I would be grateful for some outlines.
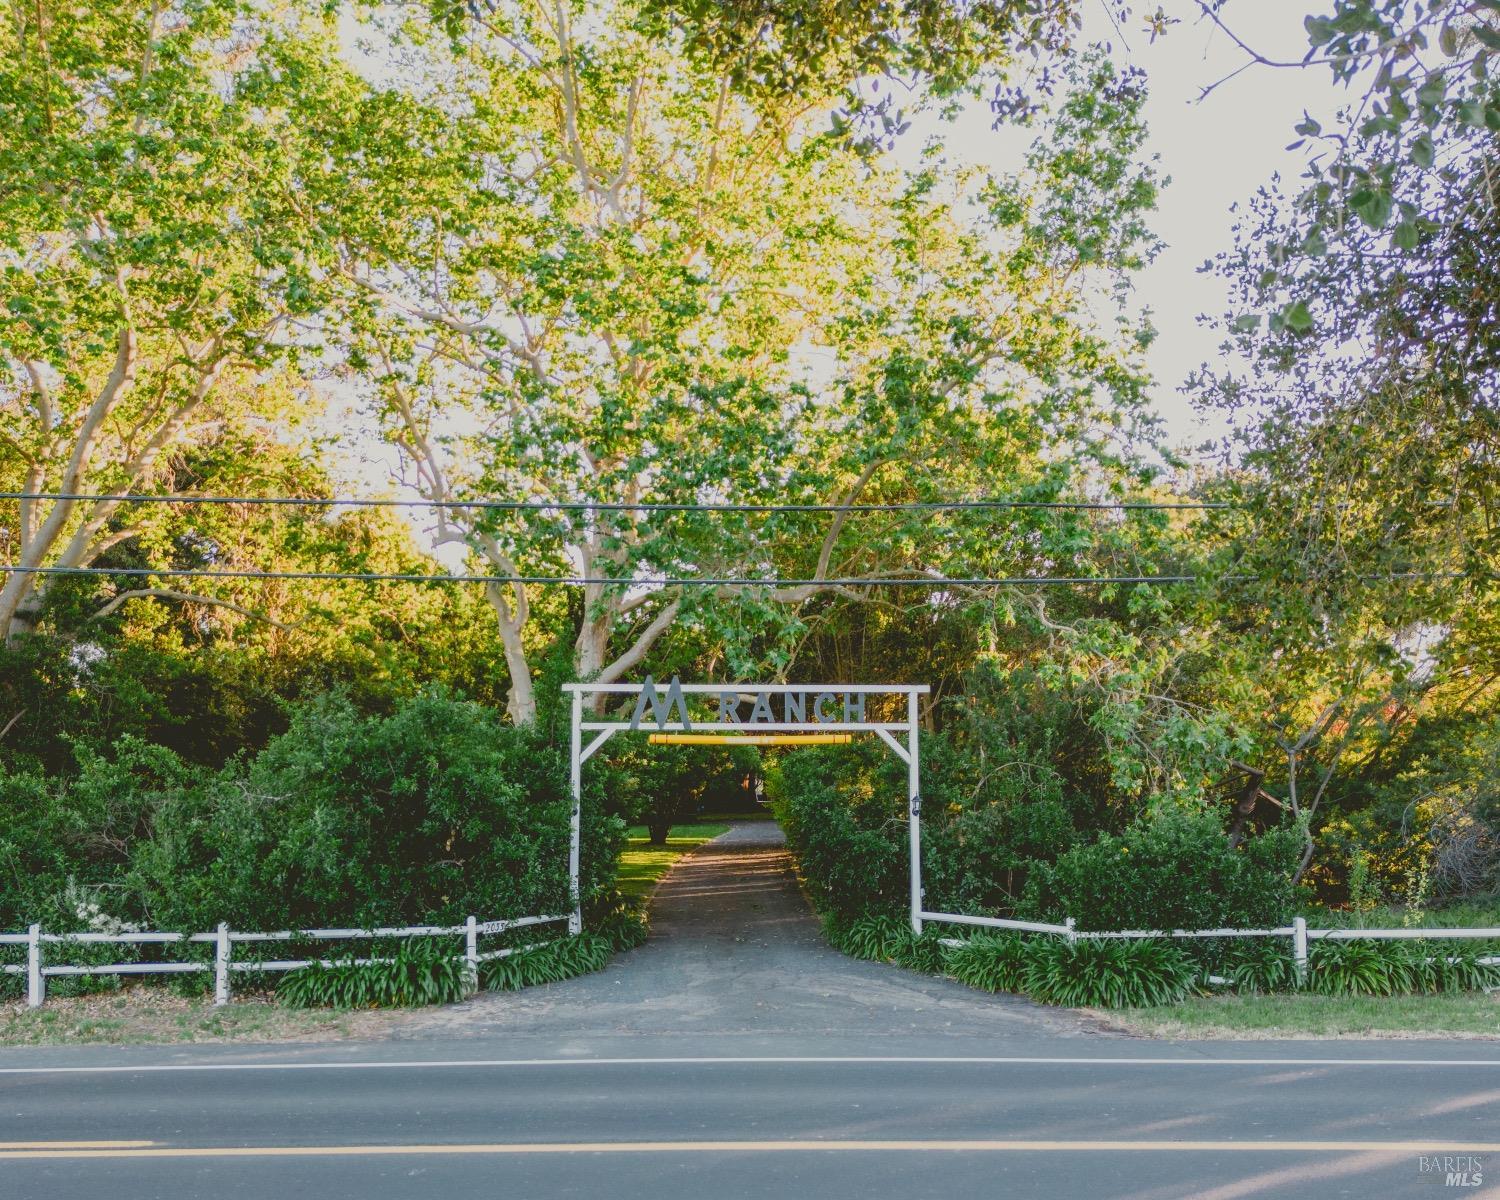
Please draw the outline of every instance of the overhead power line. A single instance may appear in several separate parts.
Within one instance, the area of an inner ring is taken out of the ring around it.
[[[49,576],[277,580],[420,583],[469,583],[566,586],[688,587],[734,587],[757,588],[814,586],[829,587],[974,587],[1100,585],[1162,585],[1195,582],[1209,577],[1196,574],[1065,576],[961,577],[921,576],[801,578],[687,577],[662,576],[641,578],[553,575],[426,574],[393,572],[216,570],[193,568],[34,567],[0,564],[0,574],[8,573]],[[1459,572],[1405,572],[1358,576],[1362,581],[1433,580],[1471,579],[1495,583],[1499,576]],[[1211,577],[1220,582],[1249,582],[1256,577],[1247,573]]]
[[[957,578],[927,576],[811,578],[673,577],[628,578],[551,575],[523,576],[322,571],[215,570],[190,568],[30,567],[0,564],[0,572],[49,576],[107,576],[209,579],[294,580],[370,582],[515,584],[522,585],[664,587],[735,587],[758,588],[813,586],[832,587],[914,587],[1053,586],[1099,584],[1165,584],[1191,582],[1200,577],[1193,575],[1073,576],[1041,576]]]
[[[0,492],[0,500],[17,501],[152,503],[195,505],[249,505],[303,507],[411,508],[524,512],[683,512],[752,513],[829,512],[837,513],[962,511],[967,510],[1081,510],[1156,511],[1229,509],[1233,506],[1225,502],[1169,501],[1040,501],[983,499],[962,501],[865,503],[714,503],[620,502],[472,499],[462,500],[280,497],[28,492]]]

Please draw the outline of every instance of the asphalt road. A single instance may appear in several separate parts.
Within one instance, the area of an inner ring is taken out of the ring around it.
[[[829,954],[816,940],[779,850],[749,830],[692,858],[659,893],[658,939],[599,975],[519,998],[492,997],[414,1022],[395,1040],[288,1047],[56,1048],[0,1051],[0,1199],[58,1197],[518,1197],[701,1198],[822,1197],[1377,1197],[1500,1193],[1500,1050],[1485,1042],[1169,1043],[1103,1036],[1064,1016]],[[1423,1156],[1478,1156],[1483,1183],[1469,1188],[1423,1173]],[[701,1019],[707,1004],[726,1030]]]

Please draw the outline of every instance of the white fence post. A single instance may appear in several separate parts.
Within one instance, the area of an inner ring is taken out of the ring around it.
[[[228,1005],[230,998],[230,980],[229,967],[231,955],[231,941],[227,923],[222,922],[217,926],[215,946],[215,1006]]]
[[[1293,919],[1293,950],[1295,974],[1299,987],[1306,984],[1308,957],[1308,942],[1306,921],[1301,915]]]
[[[908,783],[907,787],[909,814],[908,841],[909,856],[910,920],[913,931],[920,936],[924,930],[925,890],[922,885],[920,747],[919,742],[919,700],[917,692],[910,692],[907,698],[907,732],[906,756],[908,768]]]
[[[42,974],[40,930],[39,924],[31,924],[28,931],[27,954],[27,1005],[32,1008],[40,1007],[44,1003],[45,991],[45,980]]]
[[[1065,919],[1064,924],[1067,930],[1066,935],[1067,940],[1070,944],[1076,941],[1075,923],[1075,919],[1070,916]]]
[[[470,989],[477,991],[478,987],[478,937],[477,922],[475,916],[469,915],[466,922],[465,931],[465,971]]]

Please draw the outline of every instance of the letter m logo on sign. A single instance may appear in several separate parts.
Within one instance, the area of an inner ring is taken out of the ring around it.
[[[638,731],[648,701],[658,728],[665,728],[670,721],[674,710],[679,714],[679,719],[684,730],[692,730],[687,705],[679,677],[674,676],[669,686],[665,699],[660,695],[652,678],[649,674],[643,683],[634,708],[630,728]]]

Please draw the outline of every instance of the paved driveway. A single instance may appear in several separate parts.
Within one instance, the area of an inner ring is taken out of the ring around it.
[[[638,1034],[792,1035],[855,1034],[864,1037],[928,1035],[1053,1036],[1095,1032],[1076,1016],[1013,997],[987,995],[958,984],[885,965],[853,960],[828,947],[797,883],[780,828],[772,821],[736,822],[727,833],[679,860],[657,889],[652,906],[652,936],[644,947],[618,955],[604,972],[517,993],[485,993],[468,1003],[421,1015],[400,1027],[397,1037],[425,1037],[459,1033],[602,1036]]]

